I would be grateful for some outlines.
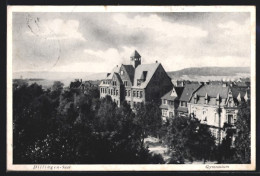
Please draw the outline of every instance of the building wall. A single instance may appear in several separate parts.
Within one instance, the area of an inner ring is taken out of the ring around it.
[[[226,119],[226,113],[224,108],[222,107],[220,107],[220,111],[219,113],[219,108],[218,106],[214,106],[199,104],[188,103],[188,110],[189,114],[194,114],[196,118],[197,118],[202,121],[201,122],[206,124],[212,126],[219,128],[222,128]],[[206,118],[206,122],[205,120]]]
[[[144,105],[145,101],[145,89],[131,88],[131,96],[132,94],[131,99],[131,107],[135,107],[135,105],[137,105],[141,103],[143,103]],[[142,96],[140,98],[140,92],[142,92]],[[137,97],[137,93],[138,91],[138,95]],[[135,93],[135,97],[134,95]]]
[[[158,100],[159,102],[161,97],[172,89],[173,85],[170,78],[169,78],[167,74],[161,65],[159,65],[159,66],[154,74],[146,88],[146,95],[145,97],[146,101]]]

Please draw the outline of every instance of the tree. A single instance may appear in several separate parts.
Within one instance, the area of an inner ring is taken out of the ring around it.
[[[251,118],[250,107],[248,104],[244,103],[243,102],[240,106],[239,113],[238,111],[237,121],[235,124],[235,125],[237,129],[237,135],[235,139],[234,145],[235,151],[234,159],[236,162],[244,164],[252,162],[251,161],[251,132],[250,134],[251,128],[250,129],[251,122]]]
[[[158,105],[155,103],[151,102],[147,102],[145,105],[141,105],[137,107],[136,111],[135,122],[140,126],[142,143],[144,142],[144,138],[145,138],[149,135],[155,136],[158,137],[160,133],[160,130],[162,126],[161,110],[160,110]]]
[[[52,91],[61,91],[63,88],[64,84],[62,82],[58,81],[54,81],[52,88]]]
[[[124,101],[119,109],[109,95],[101,100],[97,99],[96,94],[86,94],[75,89],[63,91],[59,96],[53,96],[53,92],[60,90],[60,83],[56,83],[56,88],[49,91],[43,91],[41,87],[37,85],[27,86],[21,86],[14,90],[14,163],[39,164],[133,164],[156,163],[163,163],[163,158],[159,155],[154,155],[150,154],[148,149],[143,146],[141,142],[141,124],[136,122],[135,115],[128,104]]]
[[[169,125],[167,134],[166,139],[167,144],[170,149],[170,154],[172,157],[170,163],[183,164],[187,161],[193,162],[194,159],[203,159],[204,161],[210,157],[210,154],[213,149],[215,145],[214,138],[211,134],[209,130],[208,126],[202,124],[196,119],[192,119],[189,117],[181,117],[177,116],[171,120]]]

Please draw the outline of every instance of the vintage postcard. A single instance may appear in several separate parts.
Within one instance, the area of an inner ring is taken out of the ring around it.
[[[256,67],[255,63],[256,43],[256,12],[254,6],[8,6],[7,47],[7,171],[232,171],[236,170],[251,171],[256,168],[256,116],[255,112],[256,102]]]

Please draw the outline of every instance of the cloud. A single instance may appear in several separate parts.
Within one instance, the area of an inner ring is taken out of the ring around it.
[[[78,53],[79,57],[75,56],[73,57],[77,57],[78,61],[76,62],[67,62],[60,65],[57,65],[54,69],[53,67],[53,71],[62,71],[71,70],[79,72],[109,72],[117,65],[125,64],[129,64],[130,62],[130,56],[132,52],[133,52],[135,48],[124,46],[123,45],[122,50],[115,49],[117,48],[110,48],[106,50],[96,50],[88,48],[83,50],[84,51]]]
[[[75,20],[63,20],[58,18],[46,20],[43,20],[39,18],[34,18],[30,16],[27,20],[27,25],[29,29],[29,30],[26,31],[26,34],[32,36],[36,36],[41,37],[45,39],[56,39],[61,40],[68,39],[72,39],[85,41],[85,39],[82,34],[78,31],[79,27],[79,21]]]
[[[206,37],[208,34],[208,32],[200,28],[182,24],[175,23],[171,23],[166,21],[163,21],[159,16],[154,14],[149,16],[142,16],[138,15],[133,18],[128,18],[126,15],[122,14],[117,14],[113,16],[113,19],[120,25],[122,25],[128,28],[139,30],[147,30],[147,33],[150,29],[151,30],[157,33],[158,33],[159,36],[164,37],[182,37],[189,38]]]
[[[234,21],[229,21],[225,23],[222,23],[218,24],[218,26],[219,28],[224,30],[225,31],[224,34],[227,35],[231,36],[242,35],[246,35],[250,34],[250,21],[248,20],[246,20],[244,24],[240,24]]]
[[[240,13],[208,13],[118,13],[30,13],[29,18],[27,13],[15,13],[13,20],[13,62],[14,70],[47,70],[55,66],[52,70],[67,71],[108,72],[117,65],[130,63],[130,56],[135,49],[142,55],[142,63],[153,63],[157,60],[162,63],[166,70],[170,71],[195,66],[246,66],[250,57],[250,16],[246,15],[243,19]]]

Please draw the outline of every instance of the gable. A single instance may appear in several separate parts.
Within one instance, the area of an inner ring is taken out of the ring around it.
[[[176,91],[174,87],[173,88],[171,92],[170,96],[174,96],[177,97],[178,96]]]
[[[142,88],[146,88],[153,76],[157,69],[160,64],[159,63],[156,63],[152,64],[144,64],[137,66],[137,68],[135,70],[134,78],[134,82],[133,87]],[[145,81],[141,81],[141,84],[140,82],[141,78],[142,80],[142,74],[143,76],[144,72],[146,72],[146,77]],[[138,84],[139,82],[140,84]]]
[[[132,86],[134,77],[134,73],[135,71],[133,66],[131,65],[124,65],[122,64],[120,68],[120,72],[119,73],[122,80],[122,81],[126,80],[129,81],[130,85],[131,86]]]

